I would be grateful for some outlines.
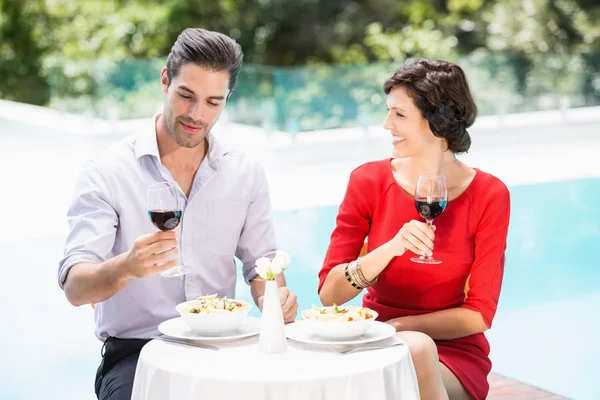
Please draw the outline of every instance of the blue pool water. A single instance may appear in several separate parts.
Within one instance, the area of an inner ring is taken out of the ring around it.
[[[567,299],[592,293],[600,293],[600,271],[598,258],[593,251],[600,241],[600,214],[594,210],[600,199],[600,179],[584,179],[575,181],[559,182],[511,187],[511,218],[507,248],[507,257],[504,280],[499,307],[502,311]],[[320,302],[316,293],[318,282],[317,275],[326,252],[330,235],[335,226],[337,207],[322,207],[317,208],[279,212],[275,213],[276,229],[280,247],[292,254],[293,262],[286,273],[289,287],[298,294],[301,309]]]
[[[600,179],[578,180],[511,187],[512,209],[504,283],[497,315],[489,335],[495,371],[574,399],[589,400],[600,398],[600,391],[594,371],[600,355],[600,346],[596,343],[600,333],[600,325],[593,318],[600,303],[600,264],[594,250],[600,241],[600,214],[594,209],[600,199]],[[47,399],[93,399],[93,378],[99,359],[100,344],[93,336],[93,313],[90,307],[72,308],[66,301],[56,282],[56,262],[62,253],[62,237],[53,236],[25,239],[0,239],[0,253],[3,259],[3,281],[0,288],[0,306],[3,328],[0,332],[0,400]],[[335,222],[337,206],[275,212],[276,229],[280,247],[292,254],[293,262],[286,274],[289,286],[298,296],[301,310],[320,303],[317,294],[317,277]],[[239,296],[249,298],[248,290],[243,286]],[[358,297],[353,303],[360,304]]]
[[[600,179],[577,180],[511,187],[511,215],[504,280],[498,311],[493,327],[489,334],[495,371],[574,399],[600,399],[600,389],[591,373],[586,379],[586,373],[595,367],[596,360],[600,358],[600,349],[595,343],[600,331],[598,324],[580,329],[574,325],[562,326],[575,318],[577,324],[588,320],[587,307],[593,310],[600,306],[600,263],[595,249],[600,241],[600,214],[594,210],[600,200]],[[293,254],[293,262],[286,273],[289,289],[298,294],[300,309],[308,308],[313,304],[320,304],[316,291],[318,283],[317,275],[327,249],[329,237],[335,225],[337,207],[316,208],[276,213],[276,229],[280,247]],[[562,336],[565,341],[574,340],[582,350],[577,350],[558,360],[552,357],[552,348]],[[528,360],[534,370],[519,375],[517,366],[527,364]],[[569,374],[580,369],[581,374],[571,377],[561,370],[560,364],[568,365]],[[535,368],[548,362],[557,365],[556,370]],[[551,320],[549,332],[543,329],[547,320]],[[358,296],[350,303],[360,305]],[[494,357],[495,344],[498,356]]]

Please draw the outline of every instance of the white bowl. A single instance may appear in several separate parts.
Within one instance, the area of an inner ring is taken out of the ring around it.
[[[234,332],[245,319],[253,306],[249,303],[241,300],[229,299],[227,300],[245,304],[245,309],[241,311],[204,314],[198,314],[189,312],[198,302],[194,300],[184,302],[177,305],[176,309],[180,314],[183,319],[190,327],[196,333],[207,336],[222,336]]]
[[[306,312],[311,310],[304,310],[301,314],[305,321],[311,332],[323,338],[334,340],[342,340],[361,336],[370,328],[377,317],[378,313],[369,309],[370,314],[374,317],[365,320],[345,321],[322,321],[310,318]],[[339,306],[338,309],[343,309],[347,307]]]

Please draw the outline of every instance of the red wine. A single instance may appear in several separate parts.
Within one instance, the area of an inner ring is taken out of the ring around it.
[[[447,204],[447,200],[443,198],[421,198],[415,199],[415,204],[418,211],[422,218],[429,220],[433,219],[439,216],[445,209]]]
[[[169,210],[171,211],[147,211],[153,224],[159,229],[163,231],[171,230],[175,228],[179,225],[181,217],[181,211]]]

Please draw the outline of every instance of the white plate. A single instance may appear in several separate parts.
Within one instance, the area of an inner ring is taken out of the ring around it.
[[[286,325],[286,334],[288,338],[296,341],[310,344],[325,345],[329,346],[336,345],[352,345],[369,343],[379,341],[393,336],[396,332],[395,328],[388,324],[378,321],[374,321],[370,328],[363,335],[353,338],[338,340],[323,338],[313,333],[309,327],[307,321],[295,321],[294,323]]]
[[[255,317],[248,316],[236,330],[228,334],[220,336],[204,336],[193,331],[185,321],[180,317],[175,318],[165,321],[158,326],[158,330],[164,335],[180,339],[200,341],[211,342],[221,342],[237,340],[253,336],[258,335],[260,331],[260,319]]]

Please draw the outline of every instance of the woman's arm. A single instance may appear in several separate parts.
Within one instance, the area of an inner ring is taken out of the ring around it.
[[[481,202],[484,208],[480,218],[475,237],[474,259],[468,281],[469,287],[466,298],[462,306],[421,315],[396,318],[389,321],[398,331],[412,330],[427,333],[432,339],[445,340],[459,338],[482,332],[490,328],[496,311],[503,277],[506,244],[510,215],[510,195],[507,187],[499,179],[487,184],[485,200]]]
[[[373,281],[388,265],[393,258],[402,255],[409,249],[416,254],[431,253],[433,247],[434,231],[428,224],[419,221],[413,220],[403,226],[394,238],[370,252],[361,259],[360,268],[362,274],[367,281]],[[345,268],[349,264],[345,263],[336,266],[329,272],[321,289],[320,294],[321,301],[324,305],[343,304],[357,296],[362,290],[356,288],[346,279]]]
[[[345,268],[349,264],[345,263],[336,266],[329,272],[319,294],[322,304],[326,306],[330,306],[334,303],[339,305],[343,304],[357,296],[363,290],[356,288],[350,284],[345,275]],[[395,255],[391,243],[387,243],[367,254],[361,261],[361,270],[365,279],[371,281],[384,270]]]
[[[345,279],[344,270],[347,265],[358,257],[370,229],[372,210],[372,205],[368,194],[373,192],[369,178],[370,174],[365,172],[365,166],[360,166],[351,173],[344,198],[340,205],[334,230],[331,235],[329,246],[321,269],[319,273],[319,281],[318,292],[323,305],[330,305],[334,303],[341,305],[357,296],[361,291],[356,289]]]
[[[387,321],[387,322],[396,328],[396,331],[416,331],[424,333],[436,340],[449,340],[467,336],[483,332],[488,329],[485,321],[483,317],[479,312],[460,307],[433,312],[427,314],[397,318]]]
[[[343,304],[357,296],[362,290],[353,286],[347,279],[345,271],[348,264],[356,260],[370,230],[372,216],[378,200],[378,194],[382,192],[377,187],[378,181],[376,177],[380,171],[371,169],[368,164],[358,168],[351,173],[345,196],[340,206],[336,222],[336,226],[332,234],[330,243],[323,266],[319,273],[320,280],[318,290],[321,301],[324,305]],[[434,231],[428,224],[414,220],[406,223],[392,239],[379,247],[371,251],[361,259],[359,269],[365,280],[369,282],[374,280],[388,265],[393,258],[403,254],[407,249],[419,254],[431,254],[434,237]]]

